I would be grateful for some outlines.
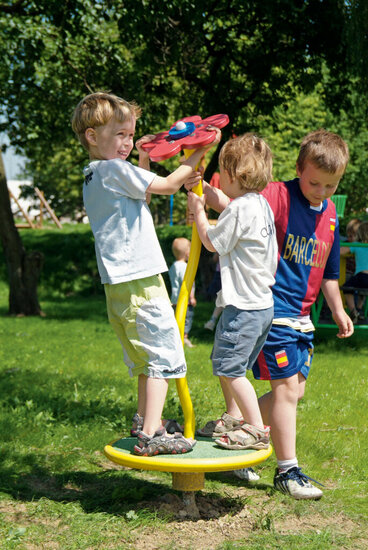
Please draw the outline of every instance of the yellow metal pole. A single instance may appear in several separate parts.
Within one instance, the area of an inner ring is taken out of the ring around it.
[[[201,244],[195,222],[192,223],[192,235],[190,253],[184,278],[179,295],[175,315],[179,327],[182,343],[184,339],[184,328],[187,309],[190,292],[193,285],[198,266],[201,249]],[[189,391],[186,377],[184,378],[176,379],[176,385],[184,416],[184,436],[188,438],[194,438],[195,430],[195,415]],[[197,186],[192,190],[201,197],[203,193],[201,181]],[[184,150],[184,155],[188,158],[195,150]],[[195,166],[197,170],[199,165]]]

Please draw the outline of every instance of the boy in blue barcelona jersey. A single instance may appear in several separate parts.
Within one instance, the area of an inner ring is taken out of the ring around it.
[[[337,189],[339,182],[345,171],[349,157],[348,146],[340,136],[321,129],[307,135],[302,142],[296,164],[297,178],[291,181],[269,183],[262,193],[269,203],[274,214],[279,255],[275,284],[272,288],[274,299],[274,319],[265,344],[253,368],[254,378],[270,381],[272,390],[258,399],[264,423],[271,426],[271,434],[278,465],[274,479],[275,488],[297,499],[319,499],[323,492],[310,482],[310,478],[300,470],[296,456],[296,405],[303,395],[313,356],[313,325],[310,318],[310,310],[321,288],[339,330],[337,336],[341,338],[349,337],[353,332],[353,325],[343,306],[339,289],[339,230],[335,205],[330,199]],[[207,205],[221,212],[230,201],[221,191],[204,184]],[[223,387],[228,414],[235,418],[240,418],[241,414],[235,402]]]

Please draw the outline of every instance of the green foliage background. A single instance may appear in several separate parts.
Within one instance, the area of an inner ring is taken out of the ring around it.
[[[46,296],[69,296],[77,294],[84,296],[103,294],[103,287],[100,282],[95,255],[93,235],[89,226],[84,224],[63,225],[63,230],[51,228],[36,230],[21,230],[22,241],[27,251],[38,250],[43,254],[45,259],[39,286],[39,294],[41,299]],[[173,239],[177,237],[184,237],[191,238],[191,226],[170,226],[157,227],[157,233],[168,267],[174,260],[171,249]],[[0,248],[0,279],[6,282],[7,278],[6,266]],[[169,283],[168,275],[164,273],[165,281]]]
[[[8,1],[0,5],[0,103],[1,129],[6,131],[13,146],[29,159],[26,173],[45,194],[57,214],[81,218],[83,211],[81,191],[83,166],[88,158],[71,132],[70,119],[75,105],[88,92],[107,89],[129,100],[134,99],[143,107],[143,115],[137,126],[137,136],[168,129],[178,118],[194,114],[205,116],[225,111],[232,121],[224,130],[224,139],[250,130],[265,135],[275,154],[275,178],[286,179],[293,177],[298,144],[306,133],[320,126],[341,133],[351,148],[351,163],[340,189],[349,196],[348,211],[361,212],[368,204],[365,168],[368,147],[366,77],[368,10],[362,0],[266,0],[262,2],[217,0],[125,1],[71,0],[65,3],[54,0],[23,0],[19,2]],[[168,222],[168,199],[154,196],[151,207],[157,224]],[[181,196],[175,213],[179,222],[185,218],[185,200]],[[206,173],[207,180],[217,168],[217,151],[211,158]],[[161,173],[174,168],[172,161],[151,167]]]

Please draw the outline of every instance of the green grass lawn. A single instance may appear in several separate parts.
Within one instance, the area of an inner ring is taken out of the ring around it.
[[[274,455],[257,468],[262,478],[255,486],[248,486],[227,472],[207,474],[205,489],[196,495],[201,520],[187,518],[181,507],[181,494],[172,490],[170,473],[131,470],[111,463],[103,455],[104,444],[129,432],[136,401],[136,381],[128,378],[119,343],[107,321],[103,296],[42,299],[42,306],[47,318],[11,318],[7,316],[7,287],[0,282],[0,436],[1,440],[0,493],[0,548],[13,549],[124,549],[185,548],[226,550],[235,549],[361,549],[366,548],[368,499],[367,464],[368,450],[367,435],[368,343],[365,335],[343,342],[330,335],[327,339],[319,338],[305,397],[299,406],[297,447],[300,466],[310,475],[325,485],[323,498],[317,502],[298,502],[272,490],[272,480],[276,462]],[[213,335],[202,328],[212,309],[212,303],[200,303],[196,309],[192,339],[196,347],[186,351],[188,363],[188,382],[198,426],[224,412],[219,383],[212,377],[209,357]],[[170,388],[165,410],[166,417],[183,419],[174,383]],[[258,395],[269,389],[267,382],[254,382]]]

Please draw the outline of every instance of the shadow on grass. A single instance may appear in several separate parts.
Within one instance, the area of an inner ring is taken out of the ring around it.
[[[31,453],[26,456],[21,457],[17,467],[30,469],[31,473],[23,474],[17,474],[10,468],[0,467],[0,491],[20,502],[33,502],[45,499],[60,503],[79,503],[86,514],[105,513],[117,516],[126,516],[131,510],[135,511],[138,517],[142,513],[142,520],[149,513],[154,521],[156,517],[175,522],[179,517],[182,521],[183,515],[179,513],[185,508],[182,499],[182,493],[174,490],[168,486],[168,480],[166,476],[162,478],[162,482],[138,477],[142,473],[136,470],[120,471],[111,470],[100,473],[92,473],[80,471],[66,471],[56,474],[51,473],[48,469],[39,464],[40,456]],[[218,518],[225,515],[238,513],[244,506],[244,499],[239,497],[224,496],[214,491],[196,492],[196,498],[201,519],[207,519]],[[15,457],[5,455],[5,459],[14,459]],[[218,481],[225,481],[218,475]],[[159,472],[152,472],[149,477]]]
[[[56,422],[72,425],[79,425],[93,421],[112,422],[119,418],[124,418],[127,413],[129,420],[135,411],[134,403],[129,408],[126,402],[117,401],[107,393],[102,394],[101,397],[91,398],[86,395],[79,395],[77,401],[73,395],[73,385],[67,393],[65,389],[65,380],[62,374],[58,375],[54,373],[52,383],[50,383],[50,375],[48,371],[35,373],[30,369],[24,371],[20,369],[12,369],[0,373],[0,391],[3,397],[2,402],[3,411],[13,411],[17,414],[26,415],[29,420],[40,413]],[[14,419],[14,430],[17,426],[18,418],[5,415],[5,421],[9,423],[7,427],[3,425],[2,436],[3,441],[12,436],[12,423]],[[125,396],[129,399],[130,392]]]
[[[230,470],[226,472],[212,472],[206,474],[206,479],[216,481],[221,483],[225,483],[233,487],[247,487],[252,489],[252,490],[265,492],[268,494],[275,492],[273,485],[262,481],[262,479],[256,482],[248,482],[244,480],[241,480],[234,475]],[[260,476],[262,475],[258,470]]]
[[[60,320],[64,321],[82,319],[87,319],[90,321],[104,322],[108,323],[107,316],[105,299],[104,295],[99,296],[93,295],[89,297],[79,296],[57,297],[50,297],[43,300],[41,298],[41,306],[46,315],[47,316],[43,318],[46,323],[48,320]]]
[[[86,319],[99,322],[104,322],[108,323],[107,316],[105,299],[104,295],[100,296],[93,295],[89,297],[81,296],[69,296],[65,297],[59,296],[49,296],[39,297],[39,302],[45,317],[34,316],[29,318],[39,319],[45,323],[49,320],[57,320],[66,321],[71,320]],[[16,318],[16,316],[9,316],[8,304],[4,300],[0,307],[0,317]]]
[[[91,473],[82,471],[66,471],[56,474],[51,473],[48,469],[38,463],[40,459],[36,454],[31,453],[20,458],[17,464],[17,468],[25,468],[30,469],[32,473],[22,474],[15,474],[11,468],[0,467],[0,490],[15,499],[21,501],[29,502],[46,498],[53,501],[66,503],[79,502],[86,513],[104,512],[122,516],[140,501],[146,499],[155,499],[159,493],[162,493],[162,485],[150,481],[137,479],[128,473],[122,471],[117,477],[116,472]],[[13,459],[17,457],[5,456],[4,458]]]

